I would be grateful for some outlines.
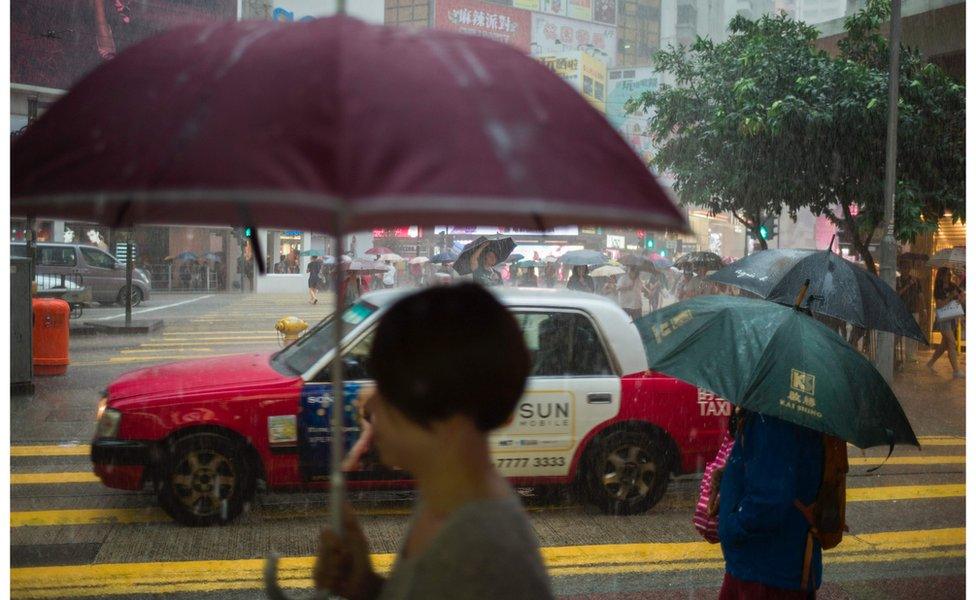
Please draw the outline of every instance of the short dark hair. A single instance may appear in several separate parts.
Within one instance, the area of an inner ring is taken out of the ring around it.
[[[470,417],[480,431],[497,429],[510,418],[523,391],[531,366],[531,359],[520,328],[512,314],[489,292],[479,285],[465,282],[459,285],[431,288],[408,296],[396,302],[380,320],[371,350],[370,366],[380,392],[388,402],[414,421],[425,426],[431,422],[460,414]]]

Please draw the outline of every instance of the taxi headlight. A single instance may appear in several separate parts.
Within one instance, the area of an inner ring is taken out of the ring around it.
[[[96,438],[112,438],[117,436],[122,415],[118,410],[108,408],[100,409],[100,416],[98,419],[96,430]]]

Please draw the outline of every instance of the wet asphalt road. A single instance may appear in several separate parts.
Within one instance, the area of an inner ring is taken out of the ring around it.
[[[158,309],[135,316],[165,319],[166,327],[147,336],[74,336],[71,345],[72,366],[66,376],[38,380],[34,398],[12,398],[11,569],[13,597],[259,598],[261,559],[273,551],[287,558],[280,573],[286,586],[306,587],[318,527],[325,522],[325,493],[262,493],[241,519],[225,527],[198,529],[177,526],[160,513],[150,490],[136,493],[109,489],[92,480],[84,446],[92,436],[96,404],[106,383],[128,370],[160,362],[279,347],[273,323],[290,314],[314,323],[328,312],[325,302],[310,307],[301,297],[237,295],[159,295],[139,310]],[[928,374],[921,365],[911,365],[896,381],[896,390],[923,444],[923,451],[899,447],[891,462],[875,473],[866,473],[871,462],[853,448],[848,519],[853,532],[838,549],[826,553],[824,598],[964,598],[965,455],[964,382],[950,380],[944,364],[939,375]],[[715,598],[722,573],[719,549],[703,544],[689,522],[697,496],[697,477],[684,477],[673,481],[663,501],[646,515],[627,517],[605,516],[565,494],[541,497],[520,489],[549,564],[557,593],[566,597],[623,598]],[[387,565],[407,526],[412,493],[373,492],[357,494],[354,500],[379,565]],[[117,321],[118,308],[89,309],[81,320]],[[865,456],[884,456],[879,448]]]

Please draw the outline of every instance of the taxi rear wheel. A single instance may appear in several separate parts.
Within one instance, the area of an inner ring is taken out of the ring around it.
[[[185,525],[202,526],[230,523],[242,512],[247,489],[251,484],[252,475],[244,458],[244,450],[239,444],[224,436],[216,433],[197,433],[176,440],[170,446],[163,464],[159,470],[158,499],[163,510],[175,520]]]
[[[583,475],[582,488],[586,498],[608,514],[626,515],[639,514],[647,511],[660,501],[666,491],[670,478],[670,462],[665,441],[659,436],[640,431],[617,431],[594,441],[587,453],[586,471]]]

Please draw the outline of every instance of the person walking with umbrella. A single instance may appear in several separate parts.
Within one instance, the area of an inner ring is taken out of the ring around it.
[[[937,320],[936,326],[941,335],[941,340],[932,357],[927,363],[929,370],[935,372],[934,365],[943,353],[947,353],[953,369],[953,378],[961,379],[965,376],[959,367],[955,339],[956,317],[950,317]],[[945,308],[954,301],[964,305],[965,297],[960,287],[954,283],[948,267],[940,267],[936,274],[934,295],[937,310]]]
[[[317,292],[318,288],[321,282],[321,274],[324,262],[320,255],[315,255],[307,266],[306,271],[309,274],[308,281],[309,303],[314,304],[318,303]]]
[[[388,577],[383,579],[370,565],[368,542],[352,510],[346,510],[341,538],[331,527],[322,531],[314,574],[315,586],[346,598],[527,598],[543,600],[553,597],[535,534],[516,493],[495,467],[488,444],[489,433],[509,421],[523,392],[532,362],[521,331],[511,313],[480,285],[463,285],[431,288],[400,300],[383,316],[377,328],[370,358],[377,387],[361,409],[382,463],[407,469],[416,479],[418,497],[410,527]]]
[[[593,279],[588,273],[588,267],[584,265],[572,266],[572,274],[567,283],[567,290],[583,291],[595,293],[595,285]]]
[[[488,244],[485,244],[475,251],[471,259],[472,272],[472,276],[475,282],[489,287],[502,285],[502,279],[500,274],[493,268],[497,263],[498,258],[494,252],[488,248]]]

